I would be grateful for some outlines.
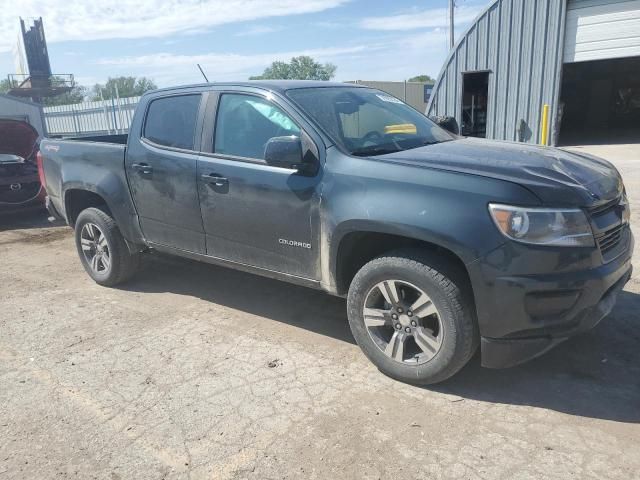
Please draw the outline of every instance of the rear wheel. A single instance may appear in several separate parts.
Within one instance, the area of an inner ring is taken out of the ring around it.
[[[140,262],[140,253],[131,254],[115,221],[103,210],[96,208],[88,208],[80,213],[75,224],[75,237],[78,253],[83,266],[86,271],[96,283],[106,286],[113,286],[123,282],[130,278],[139,270]]]
[[[460,370],[469,360],[477,347],[479,337],[474,317],[473,305],[461,279],[453,267],[433,256],[418,252],[406,251],[392,253],[375,259],[364,266],[356,275],[349,290],[348,301],[348,313],[351,330],[357,342],[367,356],[383,373],[405,382],[420,384],[436,383],[445,380]]]

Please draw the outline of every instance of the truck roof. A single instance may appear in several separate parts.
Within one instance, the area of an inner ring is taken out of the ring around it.
[[[164,91],[172,91],[210,86],[214,85],[219,86],[231,86],[256,87],[278,92],[283,93],[289,90],[305,88],[347,87],[366,87],[360,84],[322,81],[306,80],[251,80],[253,81],[233,82],[214,82],[176,86],[153,90],[153,92]]]

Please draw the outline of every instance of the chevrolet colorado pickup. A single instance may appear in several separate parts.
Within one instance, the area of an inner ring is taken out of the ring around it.
[[[458,137],[444,130],[401,101],[381,91],[359,86],[324,82],[269,81],[226,84],[217,83],[158,90],[142,96],[128,135],[80,140],[43,140],[41,162],[50,212],[74,227],[78,253],[85,270],[98,284],[109,286],[128,280],[138,268],[142,253],[158,251],[235,268],[346,296],[350,329],[363,352],[382,372],[406,382],[421,384],[443,381],[465,366],[480,344],[482,365],[489,367],[507,367],[538,356],[562,340],[593,327],[612,310],[617,294],[631,276],[631,258],[634,242],[629,226],[629,208],[621,176],[609,162],[589,156],[550,148]]]

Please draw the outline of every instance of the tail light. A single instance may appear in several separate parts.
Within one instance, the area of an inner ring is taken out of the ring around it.
[[[42,187],[46,186],[45,185],[45,178],[43,166],[43,158],[42,154],[39,150],[36,155],[36,160],[38,171],[39,179]]]

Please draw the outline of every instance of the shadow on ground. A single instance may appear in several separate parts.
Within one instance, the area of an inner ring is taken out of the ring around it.
[[[494,403],[531,406],[563,412],[572,415],[624,422],[640,423],[640,312],[640,295],[624,291],[619,297],[618,303],[612,314],[589,333],[570,339],[542,357],[515,368],[500,370],[481,369],[478,354],[459,374],[443,384],[427,387],[429,390],[452,394],[465,398]],[[123,288],[130,291],[149,292],[169,292],[198,297],[207,301],[305,329],[345,342],[354,343],[347,323],[344,300],[316,291],[245,273],[181,259],[154,255],[147,260],[144,271]]]
[[[640,295],[625,291],[620,294],[615,310],[592,331],[568,340],[541,357],[520,366],[503,370],[484,369],[479,366],[479,355],[456,376],[445,383],[431,388],[440,391],[476,400],[506,404],[525,405],[555,410],[573,415],[624,422],[640,423],[640,327]]]
[[[59,222],[52,223],[48,221],[48,214],[43,207],[30,207],[28,208],[18,208],[10,210],[5,209],[0,211],[0,231],[17,230],[21,230],[35,228],[47,228],[64,225]]]
[[[234,270],[189,260],[156,254],[145,258],[144,270],[122,288],[126,290],[144,292],[168,292],[197,297],[210,302],[312,331],[339,340],[354,344],[346,318],[346,309],[344,299],[333,297],[322,292]]]

